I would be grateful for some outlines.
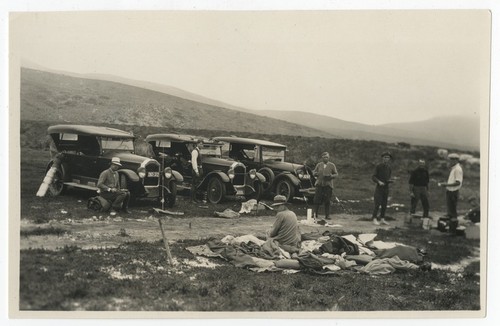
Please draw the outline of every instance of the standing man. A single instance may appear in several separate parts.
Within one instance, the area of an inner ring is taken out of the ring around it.
[[[450,231],[453,232],[455,231],[458,225],[458,218],[457,208],[459,196],[459,190],[462,186],[463,182],[463,171],[459,163],[459,154],[453,153],[448,155],[450,170],[448,181],[445,183],[438,183],[438,186],[442,187],[446,187],[447,214],[450,220]]]
[[[113,157],[110,164],[110,168],[103,171],[100,175],[97,185],[100,191],[100,196],[111,202],[111,213],[112,215],[116,214],[116,211],[120,211],[127,214],[129,213],[128,209],[128,205],[130,194],[127,189],[121,189],[119,179],[119,175],[117,171],[121,166],[120,158],[116,157]]]
[[[190,192],[191,201],[194,203],[199,203],[196,197],[197,189],[199,184],[202,179],[203,172],[202,165],[202,159],[199,146],[203,143],[201,139],[197,139],[193,149],[191,152],[192,180]]]
[[[325,219],[331,219],[329,215],[330,213],[330,202],[332,197],[333,189],[333,179],[337,177],[338,175],[335,164],[329,161],[329,157],[330,157],[328,152],[324,152],[321,156],[322,156],[322,162],[318,163],[313,171],[313,175],[316,177],[314,202],[315,206],[315,216],[318,217],[319,208],[322,203],[324,204],[325,215]]]
[[[419,201],[422,201],[423,215],[424,218],[429,217],[428,185],[429,181],[429,175],[428,171],[426,167],[426,163],[424,159],[419,159],[418,163],[418,167],[411,173],[409,181],[409,188],[411,199],[411,203],[410,214],[414,215],[416,211],[416,207]]]
[[[274,203],[271,205],[274,210],[278,211],[275,222],[273,224],[272,228],[268,231],[267,236],[268,239],[272,239],[278,242],[280,247],[286,251],[291,253],[298,252],[300,247],[301,236],[298,224],[297,215],[286,206],[286,197],[282,195],[278,195],[274,197]]]
[[[392,156],[390,152],[385,152],[381,155],[382,159],[382,163],[378,164],[372,177],[372,181],[376,183],[376,186],[374,194],[374,209],[372,215],[373,224],[378,225],[381,223],[385,225],[390,225],[385,219],[385,214],[387,206],[389,190],[389,183],[392,183],[391,177],[392,169],[390,163]],[[377,217],[379,208],[380,206],[380,223]]]

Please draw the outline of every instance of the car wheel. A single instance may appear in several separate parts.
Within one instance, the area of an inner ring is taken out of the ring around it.
[[[177,187],[176,183],[172,181],[172,182],[169,183],[168,187],[170,191],[170,193],[167,193],[165,190],[164,197],[164,203],[166,207],[171,208],[175,205],[177,193]]]
[[[266,193],[270,192],[272,184],[274,180],[274,174],[272,170],[268,168],[263,168],[258,171],[258,172],[262,174],[265,178],[265,180],[263,183],[263,191]]]
[[[258,202],[261,198],[262,199],[264,193],[263,184],[259,181],[255,181],[253,187],[255,190],[256,191],[251,194],[246,196],[246,197],[247,200],[252,199],[256,199]]]
[[[64,170],[61,164],[61,168],[56,170],[53,177],[52,181],[49,186],[48,189],[48,194],[51,196],[57,196],[61,195],[65,192],[66,188],[63,181],[64,179]]]
[[[207,194],[207,198],[210,203],[217,204],[223,201],[224,197],[226,193],[226,186],[219,178],[215,177],[214,177],[212,178],[211,178],[208,184]]]
[[[290,201],[293,197],[294,192],[294,188],[291,182],[287,179],[282,179],[277,183],[276,190],[276,195],[281,195],[285,196],[287,201]]]
[[[127,189],[128,191],[128,181],[126,176],[124,175],[126,174],[120,174],[120,179],[119,181],[120,189],[125,189],[123,190]]]
[[[124,174],[119,174],[119,183],[120,189],[127,190],[128,190],[130,194],[129,201],[129,205],[135,203],[135,199],[136,200],[134,196],[130,191],[128,183],[128,179],[126,175]]]

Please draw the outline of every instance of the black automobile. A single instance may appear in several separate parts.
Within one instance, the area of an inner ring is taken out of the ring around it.
[[[263,184],[265,181],[265,177],[254,169],[247,169],[245,165],[232,159],[221,157],[221,149],[222,143],[210,140],[205,138],[188,135],[174,134],[154,134],[146,137],[146,142],[148,142],[156,156],[157,160],[162,163],[164,167],[170,167],[172,170],[180,172],[184,178],[183,185],[178,188],[190,189],[192,178],[191,152],[196,144],[198,138],[203,140],[200,150],[203,173],[203,178],[198,187],[198,191],[206,193],[207,199],[210,203],[218,203],[230,196],[243,196],[249,199],[260,199],[263,193]]]
[[[315,180],[311,169],[306,165],[286,162],[286,155],[287,147],[284,145],[268,141],[256,139],[236,137],[215,137],[214,140],[223,142],[223,155],[238,161],[244,164],[250,169],[255,169],[265,176],[264,191],[268,194],[277,194],[284,195],[289,201],[296,197],[313,197],[315,192],[314,184]]]
[[[135,154],[134,135],[128,132],[112,128],[84,125],[56,125],[48,127],[48,133],[52,139],[51,150],[53,157],[47,165],[47,172],[55,162],[55,156],[61,162],[49,187],[50,195],[61,195],[67,187],[81,188],[98,191],[97,182],[101,172],[109,168],[112,157],[120,158],[122,166],[118,171],[120,178],[120,186],[129,190],[133,199],[145,198],[163,199],[167,207],[171,207],[175,204],[176,184],[182,181],[182,176],[169,168],[162,170],[161,165],[157,160]]]

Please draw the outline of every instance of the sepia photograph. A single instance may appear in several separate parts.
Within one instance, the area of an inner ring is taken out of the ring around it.
[[[8,28],[8,113],[5,117],[8,130],[8,208],[4,217],[8,222],[8,310],[10,318],[167,318],[176,319],[233,318],[351,319],[360,318],[484,318],[487,314],[488,262],[489,242],[489,195],[491,100],[493,12],[486,7],[433,8],[319,7],[232,7],[226,2],[217,6],[117,7],[74,8],[10,10],[6,16]]]

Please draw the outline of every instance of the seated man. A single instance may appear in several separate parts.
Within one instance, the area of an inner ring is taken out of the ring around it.
[[[299,251],[300,247],[301,236],[299,228],[296,214],[288,209],[286,205],[286,197],[281,195],[274,196],[274,202],[271,206],[277,211],[276,219],[272,227],[268,232],[268,239],[272,239],[278,242],[281,248],[291,253],[295,253]]]
[[[110,168],[103,171],[100,175],[97,185],[100,191],[100,196],[111,202],[111,214],[115,213],[115,211],[121,211],[127,214],[129,213],[128,208],[128,203],[130,195],[129,191],[125,189],[120,189],[119,176],[117,170],[122,166],[119,157],[113,157],[111,161]]]

